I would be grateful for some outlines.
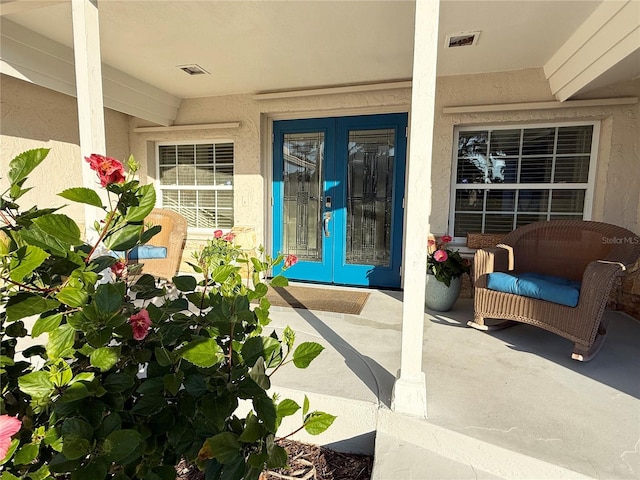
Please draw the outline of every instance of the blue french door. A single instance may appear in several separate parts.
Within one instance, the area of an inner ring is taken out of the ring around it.
[[[407,114],[386,114],[379,115],[279,121],[274,122],[273,209],[273,254],[283,253],[296,255],[299,262],[284,274],[292,280],[352,285],[396,288],[400,286],[405,168]]]

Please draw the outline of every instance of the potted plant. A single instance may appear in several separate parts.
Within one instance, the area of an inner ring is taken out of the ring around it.
[[[428,244],[429,248],[427,260],[427,277],[425,297],[425,304],[429,309],[439,311],[449,311],[460,294],[462,274],[470,272],[470,262],[462,257],[458,251],[446,247],[452,241],[452,237],[444,234],[439,241],[429,240]]]

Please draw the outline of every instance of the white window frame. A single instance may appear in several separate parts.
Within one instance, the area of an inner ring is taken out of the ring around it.
[[[485,124],[461,125],[454,128],[452,155],[452,163],[450,197],[449,232],[453,235],[455,231],[456,195],[457,190],[467,190],[471,188],[481,190],[511,190],[544,189],[551,188],[555,190],[566,189],[572,190],[581,189],[585,190],[583,213],[583,220],[590,220],[592,215],[594,187],[595,185],[597,156],[600,134],[600,121],[576,121],[574,122],[560,122],[513,124]],[[457,184],[458,152],[459,134],[464,131],[484,130],[491,131],[501,130],[549,128],[578,126],[593,125],[588,178],[587,183],[529,183],[525,184],[515,183],[504,184],[496,183],[472,184]],[[453,239],[454,243],[465,244],[467,238],[458,236]],[[483,205],[482,213],[486,213],[486,209]],[[551,215],[548,210],[547,215]]]
[[[234,141],[230,139],[216,139],[214,140],[193,140],[167,141],[155,142],[155,161],[156,179],[155,186],[157,198],[156,199],[156,204],[159,208],[163,208],[163,190],[195,190],[230,191],[234,192],[234,204],[235,202],[235,177],[236,155],[236,145]],[[196,145],[208,144],[212,145],[221,144],[227,144],[229,143],[233,145],[233,183],[231,186],[223,185],[213,185],[209,186],[195,185],[162,185],[160,175],[160,156],[159,152],[161,146]],[[188,232],[205,237],[210,236],[212,231],[217,230],[217,227],[209,228],[199,228],[188,226]],[[232,210],[234,218],[235,225],[235,203]],[[226,233],[231,229],[218,228]]]

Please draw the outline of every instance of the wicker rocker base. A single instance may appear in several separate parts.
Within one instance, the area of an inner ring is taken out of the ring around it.
[[[484,320],[483,323],[477,323],[472,320],[468,322],[467,321],[467,325],[475,329],[482,331],[496,331],[504,329],[518,324],[518,322],[510,320],[494,320],[498,323],[492,323],[486,324],[487,320]]]
[[[603,346],[607,331],[606,328],[608,325],[608,318],[603,318],[599,327],[598,332],[594,341],[590,348],[580,345],[576,343],[571,358],[578,361],[587,362],[594,358]]]

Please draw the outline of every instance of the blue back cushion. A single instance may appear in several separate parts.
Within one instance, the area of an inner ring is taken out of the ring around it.
[[[500,272],[489,273],[487,280],[487,288],[494,290],[543,300],[568,306],[575,307],[578,302],[580,290],[580,282],[578,282],[558,277],[533,273],[509,274]]]

